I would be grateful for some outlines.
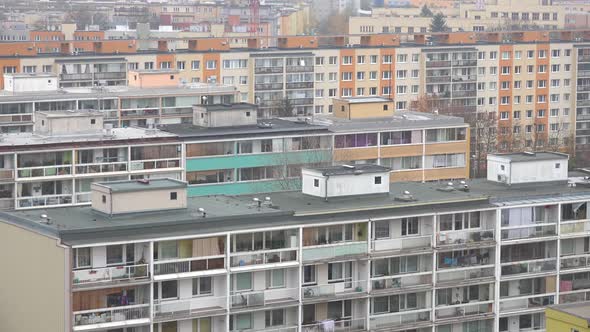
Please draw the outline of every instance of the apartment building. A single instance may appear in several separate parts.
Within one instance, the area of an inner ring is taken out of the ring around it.
[[[209,104],[232,103],[237,99],[236,89],[230,85],[199,83],[181,83],[178,73],[167,70],[153,71],[130,71],[132,75],[128,86],[95,86],[71,88],[59,88],[63,75],[47,74],[7,74],[9,84],[0,94],[0,133],[32,132],[37,112],[62,112],[91,110],[103,113],[105,122],[115,127],[142,126],[188,122],[192,122],[192,105],[197,104]]]
[[[575,65],[577,66],[576,75],[576,112],[575,116],[576,122],[575,136],[576,142],[576,158],[584,165],[589,164],[590,152],[590,85],[590,47],[579,47],[574,50],[577,54],[577,61]]]
[[[103,112],[81,109],[76,111],[36,110],[31,132],[4,134],[0,143],[1,209],[28,209],[89,204],[89,185],[97,181],[169,177],[187,181],[189,196],[240,194],[294,190],[300,188],[301,169],[305,167],[349,163],[375,163],[393,167],[391,181],[424,181],[468,178],[469,174],[468,150],[469,146],[468,125],[460,118],[430,114],[390,111],[383,115],[381,103],[373,103],[377,111],[358,119],[343,119],[329,116],[318,118],[287,118],[259,119],[257,105],[243,103],[227,104],[193,104],[185,97],[177,97],[188,104],[169,108],[186,112],[183,122],[159,125],[157,129],[150,124],[147,129],[128,124],[116,129]],[[367,113],[366,100],[357,98],[352,100],[362,113]]]
[[[588,300],[588,204],[590,200],[587,177],[567,177],[568,155],[553,153],[491,155],[488,179],[454,183],[416,183],[400,182],[389,185],[389,168],[372,164],[304,168],[302,191],[254,195],[187,197],[187,183],[170,179],[104,182],[92,184],[92,206],[0,213],[1,249],[19,252],[21,260],[5,258],[0,282],[9,285],[0,301],[2,325],[13,332],[46,329],[54,331],[386,331],[546,331],[544,315],[545,306]],[[27,319],[33,311],[37,319]],[[41,273],[45,282],[37,282]]]
[[[511,26],[533,27],[543,29],[563,29],[569,27],[572,13],[588,17],[588,13],[582,13],[574,8],[564,5],[556,5],[549,1],[537,0],[525,0],[516,2],[508,0],[486,0],[484,4],[474,2],[468,3],[457,2],[454,6],[445,6],[444,2],[439,3],[442,8],[432,8],[432,12],[445,14],[446,23],[451,31],[480,31],[509,30]],[[349,19],[349,34],[386,33],[426,33],[430,30],[431,17],[421,15],[422,5],[432,6],[425,1],[421,4],[413,3],[414,7],[406,6],[400,6],[400,8],[373,8],[370,16],[354,16]]]
[[[34,132],[3,135],[0,145],[1,180],[0,203],[2,209],[20,209],[43,208],[56,206],[90,204],[90,184],[99,181],[123,180],[161,177],[183,179],[184,175],[183,169],[182,146],[176,135],[151,129],[137,128],[114,128],[104,125],[104,115],[98,112],[50,111],[37,111]]]

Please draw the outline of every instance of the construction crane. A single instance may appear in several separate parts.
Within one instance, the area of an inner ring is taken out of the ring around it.
[[[256,36],[259,34],[260,16],[259,12],[260,6],[260,0],[249,0],[250,14],[248,31],[254,35]]]

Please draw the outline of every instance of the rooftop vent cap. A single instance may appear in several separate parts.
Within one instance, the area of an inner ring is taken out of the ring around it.
[[[455,191],[455,189],[452,182],[448,182],[446,187],[438,188],[437,190],[445,192],[450,192]]]
[[[407,202],[416,201],[416,199],[408,190],[404,191],[402,195],[394,197],[394,200],[399,201]]]
[[[145,179],[141,179],[137,180],[137,183],[141,184],[148,185],[150,184],[150,180],[146,178]]]

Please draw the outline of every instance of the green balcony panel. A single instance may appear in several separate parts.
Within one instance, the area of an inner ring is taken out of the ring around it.
[[[331,153],[329,150],[299,151],[285,153],[249,154],[194,158],[186,160],[186,172],[219,169],[242,168],[292,164],[301,164],[327,162],[331,162]]]
[[[300,190],[301,186],[301,179],[286,179],[282,180],[256,181],[251,182],[221,183],[202,185],[194,185],[188,187],[188,193],[189,197],[212,195],[236,195],[283,191],[294,190]]]

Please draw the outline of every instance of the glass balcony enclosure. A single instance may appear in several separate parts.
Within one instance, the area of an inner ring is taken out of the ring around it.
[[[160,275],[177,273],[198,272],[225,269],[225,237],[211,237],[209,238],[202,238],[181,240],[163,241],[154,242],[154,251],[153,255],[154,261],[154,275]]]

